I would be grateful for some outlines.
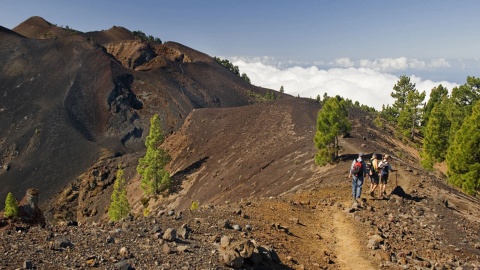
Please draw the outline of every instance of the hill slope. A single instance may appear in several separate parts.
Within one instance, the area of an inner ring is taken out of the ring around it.
[[[208,56],[180,44],[173,43],[161,44],[142,43],[137,40],[123,40],[129,36],[125,29],[110,31],[106,35],[96,34],[89,35],[110,42],[104,46],[94,42],[87,34],[55,26],[39,17],[33,17],[13,29],[19,33],[0,28],[0,78],[1,83],[0,116],[0,162],[3,168],[0,172],[1,181],[0,197],[5,197],[8,191],[13,191],[18,198],[26,188],[34,186],[43,192],[42,200],[49,198],[61,188],[67,186],[105,154],[117,156],[144,150],[143,141],[147,133],[150,118],[155,112],[161,116],[166,135],[180,128],[188,114],[195,108],[242,106],[256,102],[251,93],[263,94],[266,90],[248,84]],[[55,30],[53,37],[41,34]]]

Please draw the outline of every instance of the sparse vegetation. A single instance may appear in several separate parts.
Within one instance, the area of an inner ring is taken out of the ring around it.
[[[7,195],[5,203],[4,216],[5,218],[12,219],[16,218],[18,216],[19,212],[18,204],[15,198],[11,192],[10,191]]]
[[[265,99],[268,100],[276,100],[277,98],[277,96],[274,91],[267,91],[265,95]]]
[[[165,150],[160,147],[164,140],[164,136],[161,127],[161,123],[158,114],[155,114],[150,121],[150,130],[145,143],[147,150],[145,156],[139,160],[139,164],[137,167],[137,171],[142,177],[141,187],[144,191],[146,195],[157,195],[161,192],[170,189],[171,185],[171,180],[169,174],[164,168],[171,158]]]
[[[139,30],[138,31],[134,31],[132,32],[134,36],[138,38],[142,41],[144,42],[148,42],[158,44],[162,44],[162,43],[161,39],[157,37],[153,37],[152,35],[148,35],[148,36],[143,32]]]
[[[117,172],[113,191],[111,197],[111,202],[108,211],[108,215],[111,220],[116,222],[125,217],[130,213],[130,206],[128,200],[126,186],[126,181],[124,177],[124,171],[121,167],[121,165],[119,165]]]
[[[262,102],[266,101],[275,100],[277,99],[277,96],[274,91],[268,91],[263,95],[256,93],[252,91],[248,91],[249,96],[253,97],[258,102]]]
[[[232,64],[229,60],[225,59],[221,59],[218,57],[214,57],[214,60],[221,64],[228,69],[248,83],[252,83],[251,82],[248,76],[244,73],[240,74],[240,72],[239,67]]]
[[[80,32],[76,30],[69,27],[70,26],[65,26],[65,29],[69,31],[70,34],[75,35],[79,33]]]

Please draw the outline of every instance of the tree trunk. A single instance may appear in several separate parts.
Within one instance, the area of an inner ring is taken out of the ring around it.
[[[412,125],[411,136],[411,140],[414,141],[414,136],[415,122],[415,117],[412,117]]]
[[[338,156],[338,138],[339,137],[335,136],[334,145],[335,149],[334,147],[334,158],[335,160]]]

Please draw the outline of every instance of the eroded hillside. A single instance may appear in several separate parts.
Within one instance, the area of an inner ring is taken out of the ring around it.
[[[138,41],[126,28],[114,27],[106,31],[84,33],[68,28],[59,27],[39,17],[32,17],[12,30],[0,28],[0,79],[2,83],[0,87],[0,148],[1,180],[0,197],[5,197],[7,192],[12,191],[19,198],[22,191],[34,186],[43,192],[42,202],[64,188],[68,188],[76,179],[89,172],[105,156],[115,157],[144,151],[143,141],[147,132],[151,116],[157,112],[160,116],[167,135],[181,128],[186,117],[193,109],[243,106],[256,102],[251,93],[263,94],[266,90],[250,85],[215,61],[209,56],[177,43],[153,44]]]

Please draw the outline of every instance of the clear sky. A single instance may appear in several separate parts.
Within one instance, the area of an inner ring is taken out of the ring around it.
[[[392,101],[389,94],[400,75],[409,75],[419,90],[428,92],[440,83],[450,89],[457,85],[465,83],[467,75],[479,77],[480,67],[480,43],[478,11],[480,7],[480,1],[474,0],[451,1],[445,0],[405,0],[399,1],[377,0],[299,0],[246,0],[238,1],[216,0],[135,1],[119,0],[78,0],[0,0],[0,25],[10,29],[32,16],[39,16],[56,25],[69,27],[83,32],[105,30],[113,26],[122,26],[130,30],[139,30],[165,41],[175,41],[210,55],[229,59],[251,78],[253,84],[278,90],[283,85],[287,93],[308,97],[315,97],[326,92],[330,95],[339,94],[377,108]]]

